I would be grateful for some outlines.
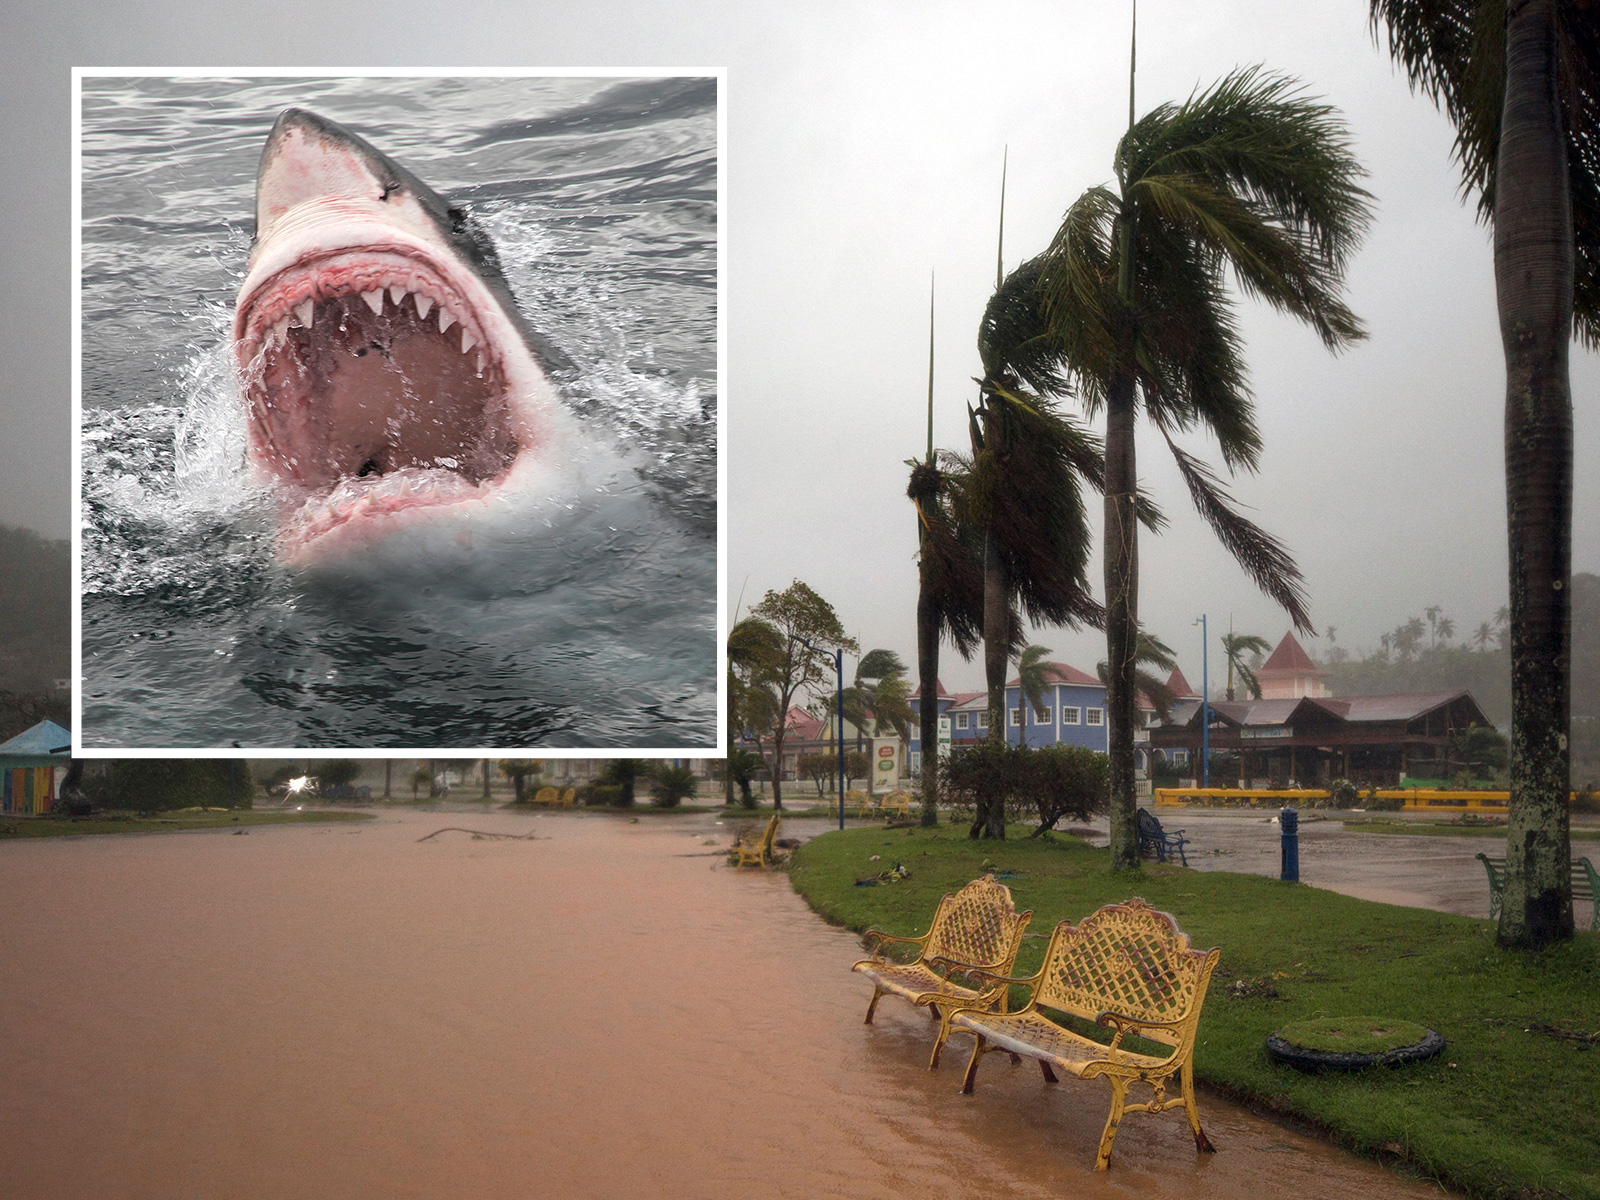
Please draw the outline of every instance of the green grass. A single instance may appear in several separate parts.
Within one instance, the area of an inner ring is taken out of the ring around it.
[[[284,824],[360,821],[373,819],[372,814],[339,810],[275,811],[226,810],[222,811],[184,811],[144,816],[128,813],[100,814],[82,818],[28,817],[0,820],[0,838],[66,836],[172,831]]]
[[[1377,834],[1436,836],[1469,836],[1497,838],[1503,842],[1506,837],[1506,825],[1458,825],[1400,819],[1358,818],[1344,821],[1343,826],[1346,831]],[[1600,841],[1600,830],[1585,828],[1573,828],[1569,834],[1573,841]]]
[[[955,828],[833,831],[797,849],[790,870],[794,885],[825,918],[858,931],[873,927],[900,934],[924,933],[936,900],[989,868],[1022,876],[1005,880],[1020,907],[1035,910],[1029,933],[1044,934],[1060,919],[1079,920],[1101,905],[1138,895],[1174,915],[1197,946],[1223,948],[1201,1020],[1194,1067],[1200,1080],[1261,1110],[1307,1123],[1360,1153],[1404,1159],[1423,1172],[1479,1197],[1542,1196],[1600,1200],[1600,1046],[1572,1038],[1600,1030],[1600,935],[1582,933],[1573,941],[1539,953],[1499,951],[1488,921],[1370,902],[1268,878],[1146,864],[1137,876],[1109,874],[1106,851],[1069,837],[970,843]],[[1448,1039],[1444,1053],[1427,1063],[1344,1074],[1306,1075],[1269,1060],[1264,1039],[1287,1022],[1373,1012],[1434,1027]],[[911,876],[898,885],[856,888],[853,880],[875,874],[903,862]],[[1045,942],[1030,936],[1017,963],[1019,975],[1036,969]]]

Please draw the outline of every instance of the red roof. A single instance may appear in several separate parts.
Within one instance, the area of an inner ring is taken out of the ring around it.
[[[797,707],[791,707],[786,720],[786,728],[799,736],[803,741],[817,740],[826,722]]]
[[[1291,632],[1287,632],[1277,647],[1260,668],[1255,669],[1257,676],[1275,674],[1324,674],[1311,659]]]
[[[1103,686],[1098,678],[1087,674],[1067,664],[1052,662],[1043,665],[1047,683],[1056,682],[1067,684],[1086,685],[1098,687]],[[1007,688],[1020,687],[1020,676],[1007,681]]]
[[[936,680],[936,695],[942,698],[950,696],[943,684],[941,679]],[[909,698],[914,699],[920,698],[920,682],[919,686],[911,692]]]
[[[1182,673],[1180,669],[1175,667],[1166,682],[1167,687],[1177,699],[1190,698],[1198,698],[1199,693],[1194,690]]]

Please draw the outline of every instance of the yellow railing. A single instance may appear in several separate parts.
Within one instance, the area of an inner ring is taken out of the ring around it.
[[[1267,803],[1293,803],[1298,801],[1325,800],[1331,795],[1327,789],[1162,788],[1154,790],[1155,805],[1162,806],[1219,803],[1225,805],[1256,806]],[[1404,811],[1428,811],[1448,813],[1482,812],[1503,813],[1507,809],[1509,793],[1505,791],[1413,789],[1377,790],[1376,797],[1387,800],[1400,799]]]

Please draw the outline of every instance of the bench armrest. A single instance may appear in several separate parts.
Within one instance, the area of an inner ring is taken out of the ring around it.
[[[1184,1024],[1187,1018],[1171,1021],[1155,1021],[1143,1019],[1111,1010],[1107,1010],[1099,1013],[1095,1020],[1096,1025],[1105,1028],[1115,1028],[1115,1033],[1110,1048],[1117,1049],[1124,1035],[1129,1032],[1137,1032],[1143,1029],[1175,1029]]]
[[[879,946],[871,947],[872,957],[877,957],[885,943],[899,943],[923,946],[926,942],[929,935],[925,934],[920,937],[906,937],[890,934],[877,930],[868,930],[863,936],[863,940],[878,939]]]

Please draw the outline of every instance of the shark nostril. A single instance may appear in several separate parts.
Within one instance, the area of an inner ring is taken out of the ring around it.
[[[383,473],[381,468],[374,459],[368,459],[362,466],[357,473],[359,477],[364,477],[375,474],[381,476]]]

